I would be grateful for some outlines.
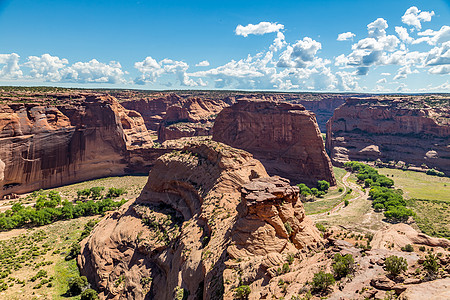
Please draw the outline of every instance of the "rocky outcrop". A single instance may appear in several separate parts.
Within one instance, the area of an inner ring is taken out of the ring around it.
[[[304,248],[314,248],[323,242],[316,228],[305,218],[302,205],[298,198],[298,188],[289,186],[287,179],[269,178],[261,163],[253,158],[250,153],[215,142],[193,142],[180,151],[165,154],[159,158],[150,172],[148,182],[137,200],[101,221],[94,229],[89,237],[82,242],[82,254],[78,259],[82,274],[87,276],[91,283],[95,284],[104,298],[109,299],[195,299],[232,299],[236,282],[240,282],[229,267],[236,257],[247,261],[247,257],[252,257],[262,267],[249,268],[246,278],[251,276],[258,281],[255,291],[261,286],[261,280],[267,277],[268,261],[277,262],[289,251]],[[293,223],[290,233],[279,231],[283,220]],[[264,240],[258,239],[253,231],[256,223],[262,227],[258,229]],[[269,206],[280,219],[269,218]],[[247,234],[253,238],[245,240]],[[286,245],[282,249],[278,244]],[[281,211],[275,213],[275,208]]]
[[[181,99],[179,102],[167,108],[167,110],[158,130],[158,139],[161,143],[167,140],[176,139],[184,137],[200,136],[211,135],[214,120],[217,115],[224,107],[229,106],[223,101],[205,100],[198,98]]]
[[[291,180],[295,183],[302,182],[314,186],[318,180],[328,180],[333,186],[336,182],[330,160],[325,151],[322,138],[314,114],[306,110],[303,106],[294,104],[257,100],[238,100],[236,104],[222,110],[217,117],[213,129],[213,140],[221,142],[248,151],[262,162],[269,174],[282,176]]]
[[[395,161],[402,161],[408,164],[419,166],[424,164],[430,168],[434,168],[450,175],[450,100],[437,96],[427,97],[412,97],[356,99],[348,99],[345,104],[337,109],[327,124],[327,139],[326,146],[334,163],[341,164],[350,160],[380,160],[384,162]]]
[[[109,96],[87,95],[82,101],[65,104],[54,105],[42,103],[13,103],[0,106],[0,158],[3,177],[0,181],[0,196],[11,193],[21,193],[105,176],[122,175],[126,173],[129,151],[136,147],[147,148],[152,146],[151,140],[143,124],[143,120],[138,113],[124,109],[115,99]]]

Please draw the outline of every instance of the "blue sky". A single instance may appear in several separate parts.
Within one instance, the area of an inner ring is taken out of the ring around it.
[[[183,89],[232,89],[255,90],[360,92],[450,92],[450,1],[330,1],[94,1],[62,1],[0,0],[0,85],[41,85],[94,88]]]

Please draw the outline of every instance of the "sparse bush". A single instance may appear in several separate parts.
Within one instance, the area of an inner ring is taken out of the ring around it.
[[[293,230],[289,222],[285,222],[284,225],[287,232],[289,236],[292,234]]]
[[[250,287],[247,285],[242,285],[237,288],[236,287],[235,298],[240,299],[248,299],[249,294],[250,296],[251,291]]]
[[[425,246],[420,246],[419,249],[419,251],[424,252],[425,250]]]
[[[125,189],[121,188],[116,188],[112,187],[111,189],[110,187],[105,197],[108,198],[116,198],[126,193]]]
[[[324,225],[320,224],[321,223],[316,223],[316,227],[319,231],[324,232],[328,231],[327,230]]]
[[[97,199],[101,199],[102,197],[102,191],[106,188],[102,187],[92,187],[90,190],[90,192],[92,199],[97,200]]]
[[[348,275],[352,273],[354,269],[354,259],[352,255],[351,254],[347,254],[343,256],[341,254],[337,253],[334,257],[334,261],[332,265],[334,276],[337,280]]]
[[[284,274],[289,272],[290,270],[290,268],[289,263],[284,263],[282,267],[282,273]]]
[[[431,275],[435,275],[437,272],[439,267],[438,260],[435,254],[429,253],[426,257],[424,263],[423,261],[423,266],[427,273]]]
[[[87,289],[81,293],[81,300],[96,300],[100,298],[98,298],[98,294],[95,290],[91,289]]]
[[[87,279],[85,276],[79,276],[77,277],[71,278],[68,283],[69,288],[67,292],[67,294],[71,296],[75,296],[79,295],[84,291],[88,284]]]
[[[339,187],[338,190],[339,192],[343,192],[344,189],[341,187]]]
[[[404,258],[393,255],[386,258],[385,262],[385,266],[386,270],[390,275],[395,276],[396,276],[407,270],[408,265],[406,259]]]
[[[65,260],[68,260],[66,261],[76,258],[81,252],[81,247],[79,243],[78,242],[74,242],[71,246],[71,247],[68,254],[66,255]]]
[[[312,290],[315,292],[326,292],[330,286],[332,286],[335,282],[333,275],[329,273],[325,273],[324,271],[317,272],[319,273],[314,274],[311,285],[312,285]]]
[[[349,200],[346,199],[344,202],[344,206],[347,207],[349,204]]]
[[[414,250],[413,246],[410,244],[408,244],[401,248],[402,251],[409,252],[413,252]]]

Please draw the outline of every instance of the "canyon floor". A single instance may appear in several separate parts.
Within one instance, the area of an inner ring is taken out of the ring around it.
[[[1,252],[0,269],[5,270],[12,257],[18,258],[27,251],[33,251],[32,259],[14,266],[9,274],[2,275],[3,280],[7,285],[7,289],[0,292],[0,299],[79,299],[75,297],[69,297],[65,294],[68,287],[67,281],[72,276],[79,274],[75,260],[66,261],[64,258],[73,242],[77,240],[86,224],[91,220],[100,220],[104,216],[92,216],[57,222],[42,227],[16,229],[0,233],[0,244]],[[303,203],[306,213],[317,223],[321,223],[333,231],[332,236],[339,237],[353,244],[357,243],[359,237],[372,235],[380,230],[388,228],[392,225],[383,221],[383,214],[374,212],[366,191],[356,183],[356,177],[342,168],[335,167],[337,186],[331,189],[325,197]],[[443,229],[450,230],[449,200],[450,190],[450,178],[431,176],[424,173],[381,168],[379,172],[394,179],[397,187],[402,189],[410,207],[416,212],[417,216],[411,226],[433,236],[442,236]],[[133,200],[138,197],[147,180],[147,176],[122,176],[103,178],[51,189],[60,193],[63,199],[72,199],[76,197],[77,191],[96,186],[123,188],[128,192],[122,198]],[[36,204],[26,194],[17,199],[0,201],[0,211],[5,211],[18,201],[27,205]],[[40,270],[47,271],[43,277],[33,280]],[[345,200],[349,200],[346,207]],[[346,238],[341,237],[345,234]]]

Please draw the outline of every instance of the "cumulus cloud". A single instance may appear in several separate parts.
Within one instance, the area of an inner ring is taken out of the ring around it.
[[[408,65],[401,67],[397,72],[397,73],[394,78],[394,80],[401,79],[406,79],[409,74],[418,73],[420,72],[417,70],[412,71],[410,66]]]
[[[5,79],[16,79],[21,78],[23,74],[20,68],[19,64],[19,60],[20,56],[19,55],[15,53],[10,53],[12,54],[0,54],[0,78]]]
[[[376,83],[380,84],[385,83],[387,82],[386,78],[382,78],[380,79],[376,82]]]
[[[399,37],[402,41],[406,43],[410,43],[413,42],[414,39],[411,37],[410,37],[408,32],[406,28],[400,26],[396,26],[395,29],[396,32]]]
[[[210,65],[210,63],[206,60],[204,60],[195,65],[197,67],[206,67]]]
[[[346,33],[342,33],[338,35],[337,40],[338,41],[346,41],[351,39],[356,36],[354,33],[350,32],[344,32]]]
[[[413,44],[418,44],[424,42],[428,43],[430,45],[435,45],[440,43],[444,43],[448,41],[450,41],[450,26],[446,25],[442,26],[440,30],[436,31],[429,29],[422,32],[418,32],[418,36],[423,36],[413,41]]]
[[[39,57],[37,56],[29,56],[27,62],[23,65],[31,69],[29,73],[29,77],[39,79],[44,79],[45,81],[56,82],[61,81],[62,78],[61,69],[65,68],[68,63],[68,59],[61,59],[56,56],[52,56],[49,54],[44,54]]]
[[[277,32],[277,36],[274,40],[273,44],[270,46],[270,50],[272,51],[276,51],[280,50],[286,46],[287,44],[285,40],[285,35],[281,32]]]
[[[188,64],[182,61],[177,61],[169,59],[164,59],[158,62],[152,57],[148,56],[143,61],[137,62],[134,65],[137,70],[142,74],[134,80],[135,83],[141,85],[148,83],[155,83],[156,79],[166,74],[175,74],[179,82],[183,86],[205,86],[205,83],[202,81],[195,81],[189,77],[186,71],[188,70],[189,66]]]
[[[405,13],[402,17],[401,19],[404,24],[415,27],[419,31],[422,27],[421,22],[427,22],[431,21],[431,17],[435,15],[434,11],[429,12],[425,11],[420,11],[417,7],[413,6],[409,8],[408,8]]]
[[[388,27],[387,21],[386,20],[382,18],[378,18],[373,22],[368,24],[367,27],[369,37],[373,37],[375,38],[382,37],[386,35],[386,30]]]
[[[103,63],[96,60],[97,59],[93,59],[88,62],[77,62],[67,68],[61,70],[62,76],[62,81],[66,82],[89,83],[109,83],[113,84],[120,83],[125,83],[124,74],[120,62],[112,61],[108,64]]]
[[[309,37],[304,37],[303,40],[298,40],[295,44],[291,46],[287,46],[287,49],[281,54],[279,59],[277,63],[277,67],[285,68],[288,67],[303,68],[309,65],[322,62],[315,58],[316,54],[322,48],[321,43],[314,40]]]
[[[245,26],[239,25],[236,27],[235,31],[236,35],[240,35],[246,37],[251,34],[257,35],[261,35],[274,32],[277,32],[285,28],[283,24],[281,24],[270,22],[261,22],[257,24],[249,24]]]

